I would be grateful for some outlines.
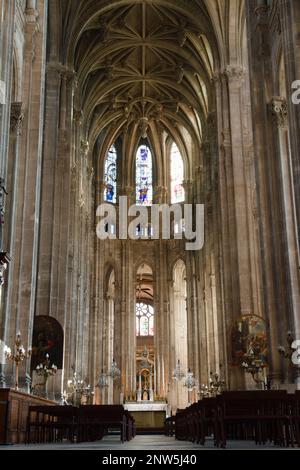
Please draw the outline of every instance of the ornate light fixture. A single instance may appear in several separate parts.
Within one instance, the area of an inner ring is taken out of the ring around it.
[[[225,386],[225,381],[220,376],[217,372],[210,372],[209,385],[209,390],[212,396],[214,396],[220,393],[221,389]]]
[[[114,381],[120,379],[121,375],[121,372],[116,363],[115,359],[113,359],[111,367],[108,373],[108,376],[112,378]]]
[[[98,382],[96,386],[100,388],[100,389],[104,389],[104,388],[108,387],[108,383],[107,376],[102,369]]]
[[[48,397],[48,393],[47,386],[48,378],[55,375],[58,369],[56,365],[52,364],[50,368],[50,364],[49,355],[47,352],[46,357],[46,358],[44,362],[37,365],[35,370],[37,375],[45,377],[44,378],[45,393],[46,397]]]
[[[204,384],[203,384],[199,387],[198,392],[198,394],[200,398],[200,399],[210,397],[210,393],[209,386]]]
[[[16,337],[14,349],[14,353],[13,354],[11,350],[12,349],[7,346],[4,347],[4,351],[6,358],[14,363],[15,363],[15,389],[18,390],[19,388],[19,364],[23,362],[26,359],[30,357],[31,353],[31,348],[29,348],[27,354],[22,344],[21,338],[21,334],[19,331]]]
[[[189,368],[188,371],[185,377],[184,386],[187,387],[187,388],[189,392],[193,391],[196,386],[196,380],[193,373]]]
[[[181,381],[185,376],[185,374],[184,369],[183,371],[179,358],[177,362],[177,363],[172,375],[173,379],[177,381]]]
[[[74,371],[73,376],[73,378],[68,380],[67,384],[69,389],[71,390],[68,396],[71,396],[71,399],[74,405],[80,405],[82,402],[83,397],[87,402],[92,396],[93,394],[91,387],[87,380],[88,379],[82,380],[79,375],[77,375],[76,371]]]
[[[266,378],[261,376],[261,374],[266,366],[266,365],[265,361],[261,359],[256,355],[254,353],[253,349],[250,347],[247,353],[244,354],[243,359],[241,366],[245,372],[251,374],[254,381],[258,384],[264,384],[265,387],[266,385]]]

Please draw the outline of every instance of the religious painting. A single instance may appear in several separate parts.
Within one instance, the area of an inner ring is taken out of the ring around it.
[[[49,354],[50,363],[56,365],[58,369],[62,369],[63,357],[63,329],[55,318],[48,316],[36,316],[34,322],[32,345],[31,370],[35,369],[37,365],[44,362],[47,354]]]
[[[235,322],[232,328],[231,333],[232,358],[234,364],[240,364],[245,354],[249,354],[250,350],[256,360],[261,360],[265,365],[268,359],[266,325],[264,319],[255,315],[243,315]]]

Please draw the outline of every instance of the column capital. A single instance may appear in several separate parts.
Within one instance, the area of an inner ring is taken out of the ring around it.
[[[233,84],[239,85],[239,86],[243,83],[246,73],[245,68],[241,66],[237,65],[227,65],[224,69],[222,75],[227,79],[228,83]]]

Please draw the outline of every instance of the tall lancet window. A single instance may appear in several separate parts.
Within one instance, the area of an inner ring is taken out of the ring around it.
[[[117,154],[116,149],[114,145],[112,145],[107,154],[105,162],[104,170],[105,188],[104,193],[104,197],[105,201],[109,202],[116,203],[117,177]]]
[[[142,302],[136,303],[136,336],[154,336],[154,310],[152,306]]]
[[[171,203],[178,203],[183,202],[185,198],[185,194],[183,185],[184,175],[184,170],[183,159],[177,146],[174,142],[171,148]]]
[[[141,205],[148,206],[152,204],[153,190],[152,164],[152,157],[150,149],[147,145],[140,145],[137,151],[136,158],[136,204]]]

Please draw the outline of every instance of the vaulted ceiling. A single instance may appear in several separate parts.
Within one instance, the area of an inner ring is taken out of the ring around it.
[[[156,0],[116,1],[96,0],[75,1],[63,0],[64,33],[66,59],[74,68],[78,78],[77,97],[77,107],[83,111],[87,139],[92,147],[99,137],[107,147],[123,132],[129,132],[136,142],[142,137],[147,137],[152,140],[163,131],[174,139],[180,147],[184,148],[187,132],[193,141],[201,142],[202,127],[212,106],[211,80],[214,68],[213,35],[209,17],[203,5],[195,0]]]

